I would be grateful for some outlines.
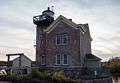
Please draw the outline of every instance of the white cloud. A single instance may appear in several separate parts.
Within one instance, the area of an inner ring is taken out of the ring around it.
[[[35,27],[36,27],[32,22],[32,18],[34,15],[38,15],[49,6],[55,5],[54,6],[54,10],[56,14],[56,17],[60,15],[61,14],[68,18],[72,18],[74,22],[79,23],[89,23],[91,33],[93,40],[92,44],[93,52],[105,60],[107,60],[107,57],[103,55],[109,55],[110,58],[112,55],[117,56],[119,54],[117,49],[120,44],[119,45],[120,27],[120,21],[119,17],[120,13],[120,0],[74,0],[28,0],[0,0],[0,12],[1,10],[0,17],[0,46],[2,46],[7,47],[1,50],[0,49],[1,56],[3,53],[3,57],[0,57],[4,59],[4,53],[8,53],[4,51],[4,50],[9,47],[14,48],[20,48],[25,50],[17,50],[18,53],[19,52],[24,52],[29,55],[34,53],[35,52],[33,46],[35,38]],[[16,51],[15,49],[6,49],[10,52],[12,52]],[[116,49],[116,53],[109,52],[112,50],[108,49],[109,48],[110,48],[115,51]],[[102,54],[99,52],[103,52]],[[30,58],[34,57],[36,56],[33,56]],[[29,48],[29,52],[28,50]]]

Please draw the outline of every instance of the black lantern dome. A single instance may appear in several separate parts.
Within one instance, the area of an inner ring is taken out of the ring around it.
[[[37,25],[47,25],[51,24],[54,20],[54,12],[50,10],[49,6],[48,9],[42,12],[42,15],[34,16],[33,19],[33,23]]]

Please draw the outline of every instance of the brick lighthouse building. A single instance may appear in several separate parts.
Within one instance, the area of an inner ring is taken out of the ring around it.
[[[78,24],[74,23],[71,19],[67,19],[67,18],[61,15],[56,19],[54,21],[54,12],[50,10],[49,6],[48,9],[42,12],[42,15],[34,16],[33,18],[33,22],[36,26],[36,63],[38,68],[41,69],[50,69],[48,68],[54,69],[71,68],[91,67],[100,67],[100,61],[101,59],[92,54],[91,45],[91,43],[92,39],[90,34],[89,25],[87,24]]]

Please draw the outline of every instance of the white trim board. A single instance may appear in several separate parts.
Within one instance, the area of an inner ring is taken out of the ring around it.
[[[61,22],[63,22],[67,24],[75,29],[80,29],[81,32],[85,32],[84,28],[83,27],[83,26],[75,24],[75,23],[66,18],[61,15],[53,22],[53,23],[49,25],[47,29],[43,30],[47,33],[49,33]]]

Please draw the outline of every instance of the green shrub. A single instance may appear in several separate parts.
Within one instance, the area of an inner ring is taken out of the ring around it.
[[[10,74],[10,73],[4,76],[5,77],[14,78],[18,80],[25,78],[27,77],[24,75],[20,75],[13,73]]]
[[[7,76],[7,77],[11,77],[16,79],[19,80],[26,78],[28,79],[35,78],[41,80],[49,80],[53,81],[51,80],[63,82],[67,81],[71,82],[70,81],[74,82],[78,82],[80,80],[78,79],[74,79],[76,80],[69,78],[71,77],[65,76],[64,72],[51,72],[43,71],[45,72],[32,71],[31,74],[27,75],[17,75],[13,73],[8,75]]]
[[[63,72],[45,72],[47,71],[42,72],[32,71],[33,72],[26,77],[31,78],[35,78],[43,80],[49,80],[62,81],[71,81],[71,79],[69,77],[65,76]]]
[[[49,74],[46,72],[42,72],[32,71],[31,74],[30,74],[26,77],[31,78],[35,78],[43,80],[49,80],[50,78]]]
[[[71,79],[69,77],[65,76],[63,72],[52,72],[50,75],[53,80],[60,81],[71,81]]]

